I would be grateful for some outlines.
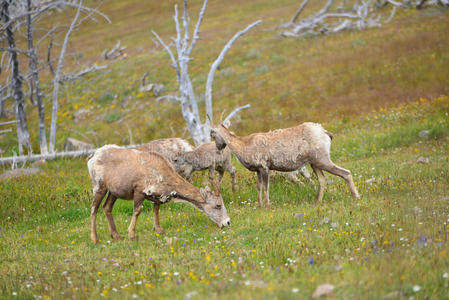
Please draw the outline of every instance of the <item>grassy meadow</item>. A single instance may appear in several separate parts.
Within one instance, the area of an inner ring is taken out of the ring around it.
[[[418,299],[443,299],[449,296],[447,237],[449,232],[448,187],[449,142],[448,96],[401,106],[385,112],[371,113],[343,124],[337,122],[328,126],[342,132],[334,138],[332,158],[340,165],[351,170],[362,198],[354,202],[343,180],[328,174],[329,183],[323,203],[315,203],[316,185],[294,185],[281,178],[274,177],[271,187],[272,206],[267,209],[257,209],[255,175],[243,169],[237,162],[239,188],[235,194],[231,193],[229,176],[225,176],[223,194],[232,224],[222,231],[205,216],[187,205],[171,203],[161,206],[161,224],[166,232],[160,236],[152,230],[153,215],[151,203],[146,203],[137,225],[138,240],[113,241],[109,235],[106,218],[100,209],[97,220],[100,243],[94,246],[89,239],[90,229],[89,207],[91,200],[91,186],[84,158],[53,161],[43,166],[43,174],[24,178],[6,180],[0,183],[1,257],[0,275],[1,297],[9,300],[14,294],[21,298],[95,298],[99,297],[127,299],[138,298],[166,299],[190,297],[194,298],[218,297],[224,299],[309,298],[318,284],[329,283],[335,286],[334,298],[378,299],[393,292]],[[119,200],[114,210],[118,231],[124,237],[132,214],[132,202]],[[194,177],[196,186],[205,186],[206,174],[197,173]],[[419,156],[429,157],[430,164],[416,163]],[[419,138],[419,132],[424,129],[430,130],[429,138]]]
[[[209,66],[233,34],[255,20],[262,19],[263,24],[237,41],[216,75],[214,86],[215,121],[237,106],[250,103],[252,107],[233,120],[232,128],[238,135],[295,125],[305,121],[321,122],[334,136],[330,155],[335,163],[352,171],[361,199],[354,202],[343,179],[326,174],[329,181],[322,204],[315,202],[317,184],[294,185],[280,177],[272,177],[270,189],[271,208],[257,208],[256,175],[245,170],[236,160],[238,191],[232,194],[229,173],[224,176],[222,193],[231,221],[231,226],[221,230],[203,214],[184,204],[169,203],[161,206],[161,225],[166,232],[158,236],[153,230],[153,206],[147,201],[137,223],[138,240],[128,240],[126,230],[132,215],[132,201],[117,200],[113,213],[122,241],[113,241],[109,234],[106,217],[100,208],[97,218],[99,245],[90,241],[90,208],[92,192],[85,158],[54,160],[43,165],[41,174],[0,181],[0,299],[85,299],[89,298],[134,299],[309,299],[320,284],[329,283],[336,287],[330,298],[347,299],[380,299],[388,295],[392,299],[449,299],[449,260],[448,245],[449,223],[449,53],[448,10],[433,9],[401,11],[392,22],[382,27],[363,31],[349,31],[334,36],[285,39],[278,36],[273,28],[291,17],[298,5],[298,1],[231,1],[211,1],[202,26],[202,37],[194,51],[190,70],[197,93],[202,96]],[[136,144],[156,138],[178,136],[188,138],[178,104],[163,102],[156,106],[154,95],[139,92],[139,79],[149,69],[150,81],[166,84],[168,94],[176,91],[174,72],[168,65],[169,57],[151,40],[151,28],[167,41],[175,34],[172,17],[174,1],[109,1],[100,8],[114,23],[88,23],[73,36],[69,51],[84,53],[69,61],[66,68],[76,70],[80,64],[102,63],[101,52],[119,39],[128,46],[126,58],[111,62],[107,71],[90,75],[62,89],[56,148],[61,149],[66,137],[71,136],[100,146],[106,143],[129,144],[129,130]],[[0,147],[5,157],[18,150],[14,134],[0,135]],[[29,104],[27,110],[34,148],[37,153],[37,110]],[[194,174],[194,183],[198,188],[207,184],[207,174],[199,172]],[[202,1],[190,1],[191,18],[194,23]],[[82,107],[93,113],[76,123],[74,114]],[[71,15],[64,13],[51,22],[57,23]],[[417,163],[419,157],[429,158],[429,163]],[[321,7],[318,1],[310,4],[310,9]],[[428,137],[419,136],[422,130],[428,130]]]

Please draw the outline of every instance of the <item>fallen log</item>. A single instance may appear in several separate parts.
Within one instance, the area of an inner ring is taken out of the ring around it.
[[[20,156],[4,157],[0,158],[0,165],[16,164],[36,161],[39,160],[52,160],[58,158],[69,157],[73,157],[86,156],[93,153],[98,149],[88,149],[86,150],[70,151],[54,153],[50,154],[36,154],[25,156]],[[137,145],[133,145],[121,146],[127,148],[136,148],[142,145],[138,144]]]

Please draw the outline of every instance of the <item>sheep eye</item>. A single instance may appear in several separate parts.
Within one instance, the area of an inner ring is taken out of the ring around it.
[[[223,206],[219,204],[215,206],[215,209],[221,209],[222,207]]]

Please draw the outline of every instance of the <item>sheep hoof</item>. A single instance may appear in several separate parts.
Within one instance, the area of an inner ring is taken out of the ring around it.
[[[113,233],[115,234],[111,234],[111,237],[116,240],[122,240],[122,237],[117,233]]]
[[[154,229],[157,234],[163,234],[164,232],[164,230],[160,227],[155,227]]]

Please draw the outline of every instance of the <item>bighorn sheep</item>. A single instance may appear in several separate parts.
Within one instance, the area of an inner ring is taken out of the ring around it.
[[[161,154],[169,160],[173,165],[178,173],[182,175],[182,171],[179,166],[176,162],[175,159],[179,157],[182,153],[189,151],[193,151],[193,148],[187,141],[180,138],[166,138],[154,140],[137,148],[137,150],[148,152],[156,152]]]
[[[112,209],[117,198],[134,201],[133,215],[128,230],[129,237],[134,239],[137,219],[142,209],[142,202],[146,199],[154,203],[155,220],[154,225],[156,232],[162,232],[159,222],[159,205],[168,202],[173,198],[177,201],[187,202],[203,212],[220,227],[228,226],[231,222],[216,184],[213,194],[209,188],[199,190],[180,176],[174,169],[171,163],[162,155],[155,152],[149,153],[132,149],[127,149],[112,145],[107,145],[100,148],[88,158],[88,168],[93,184],[93,202],[91,208],[91,238],[94,243],[98,242],[96,230],[96,215],[100,204],[105,195],[109,192],[103,207],[108,220],[109,228],[111,235],[114,239],[121,239],[117,232],[112,215]]]
[[[248,136],[242,137],[237,136],[229,131],[225,126],[221,125],[211,128],[211,137],[214,138],[217,148],[222,150],[226,145],[242,164],[249,170],[257,173],[258,204],[262,207],[262,184],[265,191],[265,204],[269,206],[269,170],[285,171],[293,171],[298,169],[307,163],[311,165],[319,181],[319,187],[317,197],[317,202],[322,200],[326,183],[326,179],[322,170],[341,177],[345,179],[348,185],[354,199],[360,199],[352,178],[351,172],[336,165],[330,160],[330,150],[332,135],[319,124],[307,122],[295,127],[277,130],[264,133],[255,133]]]
[[[231,160],[231,152],[228,146],[221,150],[218,150],[214,142],[201,144],[192,151],[184,152],[174,159],[175,163],[182,171],[186,175],[186,179],[190,181],[190,177],[193,171],[209,169],[209,176],[210,180],[214,180],[214,171],[217,170],[219,174],[218,182],[219,186],[225,171],[230,173],[232,180],[232,190],[235,191],[235,169],[232,165]]]

